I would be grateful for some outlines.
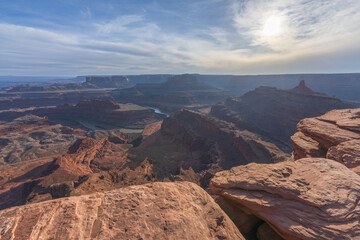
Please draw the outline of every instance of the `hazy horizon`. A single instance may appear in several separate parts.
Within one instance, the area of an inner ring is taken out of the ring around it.
[[[206,0],[173,2],[165,1],[116,1],[112,0],[94,1],[45,1],[5,0],[0,9],[0,44],[5,47],[0,50],[1,75],[28,76],[132,75],[143,74],[175,74],[194,72],[201,74],[234,75],[270,75],[285,74],[352,73],[360,72],[360,2],[353,0],[285,1],[247,0]]]
[[[48,80],[50,79],[55,80],[63,78],[69,79],[72,78],[80,77],[97,76],[101,77],[116,76],[125,76],[148,75],[181,75],[185,74],[196,75],[202,75],[207,76],[205,75],[222,76],[272,76],[295,75],[305,75],[303,76],[310,75],[343,75],[360,74],[360,70],[359,72],[337,72],[333,73],[329,72],[328,73],[324,72],[314,73],[285,73],[263,74],[236,74],[216,73],[212,74],[202,73],[150,73],[128,74],[106,74],[108,73],[100,74],[94,74],[72,75],[67,76],[57,75],[4,75],[0,75],[0,82],[2,79],[1,78],[8,78],[6,77],[15,78],[43,78],[40,80]]]

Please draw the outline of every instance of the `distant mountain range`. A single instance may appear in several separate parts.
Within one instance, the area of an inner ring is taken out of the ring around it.
[[[358,94],[360,87],[360,73],[346,73],[342,74],[292,74],[270,75],[212,75],[192,74],[202,83],[231,92],[232,96],[239,96],[260,86],[269,86],[284,89],[288,89],[294,86],[301,80],[305,80],[308,86],[316,92],[322,92],[328,95],[336,97],[360,105],[360,94]],[[143,83],[162,83],[166,82],[168,78],[175,75],[169,74],[146,74],[142,75],[125,75],[103,76],[80,76],[73,78],[45,77],[32,77],[0,76],[0,88],[18,85],[9,90],[17,91],[42,91],[40,86],[47,86],[51,85],[51,87],[44,87],[43,91],[62,89],[106,88],[128,88]]]

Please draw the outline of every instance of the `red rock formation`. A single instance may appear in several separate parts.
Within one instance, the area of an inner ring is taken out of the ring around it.
[[[360,177],[340,163],[321,158],[305,158],[294,162],[289,161],[273,164],[250,164],[233,168],[230,170],[217,173],[211,181],[210,186],[214,193],[227,199],[235,205],[244,207],[268,223],[270,227],[285,239],[360,239],[360,207],[359,203],[360,195]]]
[[[293,158],[296,159],[311,157],[324,157],[326,153],[326,151],[322,149],[322,148],[318,142],[309,137],[305,135],[301,132],[296,132],[291,138],[291,139],[293,146]]]
[[[204,151],[208,146],[215,142],[214,151],[223,151],[219,154],[220,160],[219,164],[223,167],[228,168],[238,165],[253,162],[261,162],[265,163],[276,162],[285,160],[287,156],[273,144],[270,143],[263,140],[257,135],[247,131],[240,131],[232,124],[204,114],[184,109],[163,120],[161,131],[163,135],[169,135],[187,145],[191,148],[199,148],[204,147]]]
[[[143,139],[144,139],[149,136],[153,134],[161,129],[162,121],[158,121],[158,122],[153,123],[145,126],[145,127],[142,132],[142,135]]]
[[[64,198],[0,211],[0,239],[130,239],[240,239],[244,239],[234,224],[206,192],[196,185],[188,182],[180,183],[155,183],[124,188],[102,193],[77,197]]]
[[[54,155],[66,153],[69,146],[78,139],[85,137],[86,132],[82,130],[63,126],[50,121],[45,117],[39,117],[32,115],[27,115],[7,123],[1,124],[0,131],[1,138],[0,139],[0,165],[24,161],[32,160],[43,157],[48,157]]]
[[[314,91],[308,87],[306,85],[304,80],[301,80],[298,86],[287,91],[299,94],[310,95],[316,95],[325,97],[327,96],[326,94],[318,93]]]
[[[182,110],[164,119],[160,130],[146,137],[139,147],[134,148],[129,151],[129,156],[133,163],[140,162],[147,158],[152,160],[157,179],[181,179],[196,182],[202,186],[207,188],[209,180],[214,173],[221,170],[253,162],[271,163],[285,160],[290,157],[275,146],[275,145],[265,141],[256,135],[250,132],[237,130],[233,124],[196,112],[188,110]]]
[[[357,173],[360,174],[360,109],[346,109],[344,110],[333,110],[319,117],[304,119],[298,123],[298,128],[299,132],[292,136],[293,148],[294,149],[293,154],[295,160],[305,157],[324,157],[335,160],[343,164]]]
[[[70,188],[71,192],[76,187],[74,194],[81,194],[115,188],[116,182],[112,181],[111,170],[122,170],[127,161],[126,154],[126,146],[114,144],[105,139],[97,140],[86,138],[87,139],[78,140],[74,145],[69,148],[68,154],[52,156],[21,164],[10,165],[0,168],[0,175],[3,176],[0,180],[1,185],[0,194],[0,209],[11,207],[11,206],[24,204],[30,202],[37,202],[53,198],[54,196],[53,192],[57,187],[51,185],[58,184],[62,184],[61,191],[65,188]],[[97,176],[93,182],[91,175]],[[54,194],[59,198],[60,193]],[[85,181],[87,185],[82,185]],[[102,179],[98,178],[103,175]]]
[[[326,158],[335,160],[346,165],[347,167],[355,172],[360,175],[360,139],[356,139],[358,140],[352,140],[341,143],[339,145],[335,146],[329,148],[327,153]]]
[[[224,103],[217,104],[212,107],[210,114],[211,115],[223,120],[234,123],[239,129],[253,132],[267,139],[278,146],[282,150],[286,152],[291,152],[292,146],[290,138],[296,131],[296,125],[301,119],[318,116],[328,111],[334,109],[349,108],[352,106],[336,98],[314,92],[310,88],[306,87],[303,81],[297,87],[289,90],[283,90],[270,87],[259,87],[239,97],[228,98]]]

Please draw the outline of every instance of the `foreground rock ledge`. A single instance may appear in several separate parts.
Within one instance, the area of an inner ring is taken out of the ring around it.
[[[360,109],[345,109],[341,110],[333,110],[321,116],[313,118],[307,118],[300,121],[297,126],[299,132],[292,136],[291,138],[293,145],[293,156],[295,160],[308,157],[323,157],[337,161],[343,164],[353,171],[360,175]]]
[[[220,208],[205,191],[195,184],[187,182],[179,183],[154,183],[124,188],[102,193],[65,198],[17,207],[0,211],[0,239],[145,239],[244,239],[236,227]]]
[[[233,204],[245,207],[264,220],[280,235],[286,239],[360,239],[360,177],[355,173],[340,163],[321,158],[306,158],[293,162],[284,162],[273,164],[252,164],[236,167],[230,170],[217,173],[209,185],[213,192],[230,200]]]

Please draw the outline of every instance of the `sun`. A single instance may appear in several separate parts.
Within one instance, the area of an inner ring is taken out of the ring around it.
[[[275,15],[271,15],[265,20],[262,31],[262,35],[268,37],[273,37],[279,35],[281,32],[282,18],[279,16]]]

